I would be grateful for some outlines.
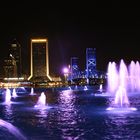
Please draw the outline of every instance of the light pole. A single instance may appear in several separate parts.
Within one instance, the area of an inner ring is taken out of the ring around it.
[[[66,67],[64,67],[63,70],[64,77],[64,81],[65,85],[67,84],[67,80],[69,73],[69,69]]]

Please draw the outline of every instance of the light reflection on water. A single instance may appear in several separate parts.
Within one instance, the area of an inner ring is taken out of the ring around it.
[[[120,114],[111,114],[111,113],[109,114],[107,120],[106,118],[105,122],[107,126],[108,132],[106,136],[105,135],[106,140],[107,138],[116,139],[127,139],[125,140],[134,139],[138,139],[140,138],[139,129],[138,129],[140,125],[139,118],[139,113],[135,112],[128,112],[130,113]]]
[[[93,91],[89,92],[79,91],[79,92],[71,90],[63,90],[61,91],[45,91],[47,106],[46,108],[34,108],[35,103],[36,103],[39,96],[42,91],[38,93],[36,91],[37,97],[36,95],[23,97],[24,99],[19,98],[14,102],[19,102],[19,104],[14,103],[9,106],[4,105],[0,104],[0,109],[1,111],[0,116],[3,120],[7,120],[15,125],[26,135],[29,140],[50,140],[54,139],[65,140],[95,140],[93,139],[105,140],[114,139],[112,140],[121,139],[139,139],[140,137],[139,131],[140,121],[140,114],[139,110],[140,106],[140,95],[133,97],[132,95],[130,101],[138,110],[134,112],[120,113],[114,113],[110,111],[106,111],[107,104],[112,97],[104,96],[94,96]],[[20,101],[24,101],[24,103],[20,104]]]
[[[73,139],[74,137],[75,136],[71,136],[70,137],[69,132],[76,131],[76,127],[78,122],[77,123],[78,111],[76,107],[75,106],[75,101],[76,101],[75,97],[76,99],[75,95],[72,90],[64,90],[66,91],[62,91],[60,94],[59,99],[59,106],[60,110],[59,114],[59,118],[58,118],[61,123],[62,121],[61,126],[61,132],[62,130],[63,139]],[[63,123],[64,122],[66,123]]]
[[[6,118],[8,119],[12,118],[13,112],[11,105],[5,105],[4,108],[4,113]]]

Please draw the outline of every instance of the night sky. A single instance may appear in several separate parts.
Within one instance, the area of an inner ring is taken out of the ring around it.
[[[119,5],[121,3],[111,3],[108,7],[110,8],[97,6],[94,4],[89,7],[79,6],[80,7],[74,6],[75,7],[70,6],[52,7],[45,5],[46,6],[36,4],[35,6],[17,5],[5,8],[4,7],[0,9],[0,59],[2,60],[7,53],[8,45],[15,37],[22,46],[23,62],[24,71],[27,72],[29,71],[29,53],[30,39],[34,37],[48,37],[49,49],[50,69],[50,73],[57,75],[61,73],[61,68],[66,65],[70,64],[70,57],[74,56],[79,57],[81,70],[83,70],[85,66],[85,52],[87,47],[96,48],[97,64],[97,69],[100,70],[106,71],[107,67],[109,61],[114,61],[119,63],[120,59],[124,59],[125,62],[129,64],[131,60],[136,60],[140,61],[140,20],[139,9],[135,8],[124,8]]]

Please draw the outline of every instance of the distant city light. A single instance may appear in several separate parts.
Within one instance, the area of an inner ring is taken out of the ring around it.
[[[10,57],[14,58],[12,54],[10,54]]]
[[[63,72],[66,73],[70,72],[69,71],[69,70],[66,66],[64,69],[63,67]]]
[[[47,42],[47,39],[33,39],[30,41],[35,42]]]
[[[24,80],[24,77],[18,77],[20,78],[16,77],[12,77],[14,78],[4,78],[4,80],[16,80],[14,81],[19,80]]]

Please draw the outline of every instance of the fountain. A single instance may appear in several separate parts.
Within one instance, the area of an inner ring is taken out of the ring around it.
[[[12,93],[12,97],[16,98],[17,96],[16,89],[14,88]]]
[[[116,93],[115,97],[115,101],[114,101],[116,106],[117,105],[120,107],[126,106],[126,107],[130,105],[129,100],[127,96],[126,89],[124,87],[120,86],[119,87]]]
[[[103,86],[104,85],[100,84],[99,90],[102,91],[103,87]]]
[[[32,89],[31,87],[31,93],[29,94],[33,95],[34,91],[33,87]]]
[[[23,136],[19,130],[14,126],[10,123],[1,119],[0,120],[0,127],[4,128],[5,131],[7,129],[9,133],[10,131],[10,135],[11,134],[18,140],[18,139],[21,140],[27,140],[25,136]]]
[[[77,84],[75,87],[76,91],[78,87],[77,88]]]
[[[10,104],[11,102],[11,93],[10,89],[7,88],[5,94],[5,102],[3,103],[7,104]]]
[[[33,86],[31,89],[30,95],[35,95]]]
[[[84,86],[84,89],[85,91],[88,90],[87,86]]]
[[[46,107],[46,96],[44,92],[42,92],[41,95],[40,95],[36,105],[33,107],[38,108],[42,108]]]
[[[120,65],[117,71],[117,67],[115,63],[116,62],[109,62],[108,71],[108,92],[113,93],[115,93],[115,98],[112,104],[114,106],[112,107],[107,108],[107,110],[122,110],[120,111],[126,110],[128,111],[133,110],[133,111],[138,109],[134,108],[135,107],[130,107],[129,99],[128,98],[127,93],[131,88],[132,90],[133,83],[129,83],[129,79],[131,81],[134,76],[134,74],[132,77],[132,69],[129,69],[129,72],[128,69],[125,64],[123,60],[120,61]],[[131,66],[134,70],[135,67],[132,67],[132,63]],[[129,73],[131,73],[131,77],[130,75]],[[136,85],[135,88],[137,88]],[[135,64],[133,65],[135,66]]]
[[[69,86],[68,89],[71,90],[73,89]]]
[[[25,93],[26,92],[26,88],[24,87],[20,87],[16,88],[16,93],[17,91],[18,95],[21,95]]]
[[[104,85],[100,84],[99,89],[98,91],[103,92],[103,86]]]

